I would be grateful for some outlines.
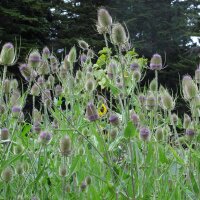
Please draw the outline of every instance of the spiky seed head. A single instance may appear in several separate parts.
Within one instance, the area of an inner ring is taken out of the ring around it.
[[[12,79],[11,82],[11,86],[12,90],[16,90],[17,89],[19,84],[18,85],[18,81],[16,79]]]
[[[184,114],[183,127],[185,129],[186,129],[190,126],[192,122],[190,116],[186,114]]]
[[[185,134],[190,138],[194,137],[195,133],[195,130],[191,128],[187,128],[189,129],[186,129]]]
[[[18,118],[20,115],[22,111],[21,107],[17,106],[13,106],[12,109],[12,115],[14,118]]]
[[[7,140],[9,137],[9,130],[6,128],[2,128],[1,131],[1,135],[0,139],[3,140]]]
[[[59,62],[57,58],[53,55],[51,55],[50,58],[50,66],[52,74],[54,74],[58,72],[59,68],[58,69],[59,63]]]
[[[39,96],[40,92],[40,87],[39,89],[38,85],[34,84],[31,89],[31,95],[35,96]]]
[[[157,140],[160,141],[163,139],[163,134],[164,136],[163,129],[160,127],[156,129],[155,135]]]
[[[93,79],[88,79],[85,86],[86,91],[91,92],[95,89],[95,84]]]
[[[18,145],[14,147],[14,154],[16,154],[17,155],[22,153],[24,149],[23,145],[22,144],[18,144]]]
[[[171,120],[174,125],[178,125],[178,118],[177,114],[173,113],[171,116]]]
[[[133,123],[137,128],[139,125],[140,120],[138,115],[133,111],[132,111],[130,115],[130,118]]]
[[[158,85],[156,79],[154,79],[150,82],[150,86],[149,86],[151,91],[154,91],[152,92],[156,91],[157,87],[158,89]]]
[[[162,57],[158,54],[154,54],[151,59],[150,64],[150,69],[153,70],[161,70],[162,68]]]
[[[80,187],[82,192],[86,190],[87,186],[87,184],[85,180],[81,183],[81,186]]]
[[[103,8],[99,8],[101,9],[98,9],[98,24],[102,27],[109,28],[112,24],[112,18],[107,10]]]
[[[41,62],[41,63],[38,69],[37,70],[38,74],[44,76],[42,75],[46,75],[50,73],[50,69],[48,60],[44,60],[44,58]]]
[[[0,55],[0,62],[2,65],[9,66],[13,65],[15,61],[16,57],[15,51],[14,47],[12,43],[6,43],[2,48]]]
[[[119,117],[115,114],[111,114],[109,118],[109,122],[114,126],[118,126],[120,122]]]
[[[94,56],[95,55],[93,50],[92,49],[88,49],[87,53],[87,57],[88,59],[92,59]]]
[[[168,92],[163,92],[165,93],[161,94],[161,103],[164,110],[173,110],[175,106],[175,105],[174,101],[172,97]]]
[[[195,84],[193,80],[191,81],[186,83],[185,87],[183,88],[184,92],[185,96],[186,94],[186,99],[192,99],[196,97],[198,93],[198,88],[196,84]]]
[[[195,77],[196,83],[200,84],[200,68],[197,68],[195,71]]]
[[[11,182],[13,175],[13,171],[11,167],[9,166],[7,167],[2,171],[1,176],[2,180],[7,183]]]
[[[156,106],[156,99],[154,95],[152,94],[151,94],[147,96],[146,103],[147,109],[151,110],[152,109]]]
[[[111,139],[114,140],[116,139],[118,132],[117,128],[113,128],[112,130],[111,128],[110,135]]]
[[[69,156],[71,152],[71,140],[69,136],[67,135],[65,135],[62,139],[61,137],[60,144],[60,151],[63,156]]]
[[[145,127],[141,127],[140,130],[140,136],[141,140],[146,141],[148,140],[150,136],[150,132],[149,128]]]
[[[44,47],[42,51],[42,58],[44,59],[48,59],[50,55],[50,51],[48,47]]]
[[[61,85],[57,84],[59,85],[56,85],[55,90],[55,96],[58,97],[62,94],[63,90]]]
[[[31,68],[26,64],[21,64],[23,65],[20,65],[19,69],[21,74],[25,79],[26,81],[30,81],[32,72]]]
[[[130,64],[130,68],[132,71],[139,70],[139,64],[136,62],[134,62]]]
[[[133,73],[133,77],[137,83],[138,82],[139,82],[141,78],[141,74],[139,70],[135,70]]]
[[[66,177],[67,173],[67,170],[65,166],[61,165],[59,168],[59,175],[62,177]]]
[[[29,67],[31,67],[33,69],[38,69],[39,65],[40,67],[41,60],[41,56],[39,52],[37,51],[39,50],[33,50],[30,54],[28,59],[28,63]]]
[[[49,144],[52,138],[52,134],[46,131],[42,131],[39,136],[39,141],[42,145],[46,145]]]
[[[3,92],[8,95],[9,93],[10,95],[11,87],[11,81],[9,79],[5,79],[3,83]]]
[[[33,121],[35,121],[32,127],[32,131],[37,132],[35,133],[40,133],[41,129],[41,126],[39,122],[35,120]]]
[[[112,29],[112,33],[111,36],[112,40],[115,45],[123,45],[127,40],[126,32],[123,26],[119,23],[118,23],[114,25]]]
[[[75,46],[73,46],[70,50],[69,54],[68,55],[68,60],[71,64],[72,63],[76,62],[77,56],[77,54]]]
[[[16,165],[15,172],[16,170],[16,174],[21,175],[24,173],[24,165],[21,163],[19,163]]]
[[[87,50],[89,47],[88,43],[87,43],[83,40],[78,40],[79,47],[83,49],[83,50]]]
[[[99,118],[97,110],[92,102],[89,102],[86,109],[86,116],[88,119],[88,120],[92,122],[93,121],[97,120]]]

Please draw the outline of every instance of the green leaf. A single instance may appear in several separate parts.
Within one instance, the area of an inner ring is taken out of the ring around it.
[[[124,131],[124,136],[127,138],[134,137],[136,134],[136,129],[134,125],[130,120],[127,124],[127,125]]]

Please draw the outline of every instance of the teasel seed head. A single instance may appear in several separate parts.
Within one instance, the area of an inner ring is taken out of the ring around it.
[[[102,27],[106,28],[107,30],[112,24],[112,18],[107,10],[103,8],[99,8],[101,9],[98,9],[98,24]]]
[[[34,84],[31,89],[31,95],[35,96],[39,96],[40,92],[40,89],[37,84]]]
[[[116,139],[118,132],[117,128],[113,128],[112,130],[111,128],[110,135],[111,139],[114,140]]]
[[[117,23],[118,24],[113,25],[112,32],[111,36],[113,44],[120,46],[121,45],[125,44],[127,42],[127,38],[125,29],[124,28],[121,24]]]
[[[11,167],[9,166],[7,167],[2,171],[1,176],[2,180],[7,183],[11,182],[13,175],[13,171]]]
[[[3,83],[3,92],[8,95],[9,93],[10,95],[11,89],[11,81],[9,79],[5,79]]]
[[[68,60],[71,64],[72,63],[76,62],[77,56],[76,49],[74,45],[70,50],[69,54],[68,55]]]
[[[184,114],[183,127],[185,130],[186,128],[187,130],[188,126],[189,128],[192,122],[190,116],[186,114]]]
[[[50,58],[50,66],[52,74],[54,74],[58,72],[59,68],[58,69],[59,63],[59,62],[57,58],[53,55],[51,55]]]
[[[119,117],[115,114],[111,114],[109,118],[109,122],[114,126],[118,126],[120,122]]]
[[[141,78],[141,74],[139,70],[135,70],[133,73],[133,77],[136,82],[139,82]]]
[[[158,54],[154,54],[151,59],[150,64],[150,69],[153,70],[161,70],[162,68],[162,59],[160,55]]]
[[[12,43],[7,43],[3,45],[0,55],[0,62],[2,65],[9,66],[13,65],[15,62],[16,57],[16,53],[14,47]]]
[[[149,128],[145,127],[141,127],[140,130],[140,136],[141,140],[145,141],[149,140],[150,136],[150,132]]]
[[[50,51],[48,47],[44,47],[42,51],[42,58],[46,60],[47,59],[48,59],[50,55]]]
[[[90,92],[94,91],[95,87],[95,83],[93,79],[88,79],[85,86],[86,91]]]
[[[2,128],[1,131],[1,135],[0,139],[3,140],[7,140],[9,137],[9,130],[6,128]]]
[[[155,136],[157,140],[158,141],[162,141],[164,135],[163,131],[164,130],[160,127],[156,129]]]
[[[19,144],[15,146],[14,149],[14,154],[18,155],[22,153],[24,149],[24,148],[22,144]]]
[[[86,190],[87,186],[87,184],[85,180],[81,183],[81,184],[80,188],[82,192]]]
[[[166,91],[162,94],[161,95],[161,104],[164,110],[173,110],[175,106],[175,103],[171,95]]]
[[[195,130],[191,128],[187,128],[185,132],[185,133],[189,138],[193,138],[195,134]]]
[[[33,50],[30,54],[28,60],[28,66],[32,68],[33,69],[38,69],[39,65],[40,67],[41,61],[41,57],[39,52],[37,51],[39,50]]]
[[[89,47],[88,43],[83,40],[78,40],[79,47],[84,50],[87,50]]]
[[[21,112],[22,112],[21,107],[17,106],[13,106],[12,109],[12,115],[14,118],[18,118],[20,116]]]
[[[30,81],[31,79],[32,70],[31,69],[27,64],[23,64],[21,65],[20,65],[19,69],[21,74],[25,79],[26,81]]]
[[[63,90],[61,85],[57,84],[59,85],[56,85],[55,90],[55,96],[58,97],[62,94]]]
[[[62,139],[61,137],[60,144],[60,151],[63,157],[64,156],[69,156],[71,153],[71,140],[69,136],[67,135],[65,135]]]
[[[89,103],[88,104],[86,110],[86,115],[89,121],[92,121],[90,122],[97,120],[99,118],[97,110],[92,102],[91,102]]]
[[[67,170],[65,166],[61,165],[59,168],[59,175],[62,177],[66,177],[67,175]]]
[[[92,181],[91,176],[87,176],[85,179],[85,182],[88,184],[86,185],[90,185]]]
[[[42,131],[39,136],[39,141],[42,145],[46,145],[49,144],[52,138],[52,134],[46,131]]]

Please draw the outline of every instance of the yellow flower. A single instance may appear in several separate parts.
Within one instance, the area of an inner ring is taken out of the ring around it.
[[[104,116],[107,112],[107,108],[105,104],[103,102],[102,104],[98,109],[98,113],[100,117]]]

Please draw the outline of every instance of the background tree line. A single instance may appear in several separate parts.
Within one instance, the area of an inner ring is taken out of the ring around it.
[[[62,57],[73,45],[77,43],[77,39],[83,39],[90,44],[93,49],[97,51],[101,49],[104,45],[103,38],[97,33],[95,25],[97,17],[97,9],[101,6],[107,8],[113,17],[114,21],[124,22],[128,28],[130,35],[132,45],[140,55],[149,58],[156,52],[161,54],[164,60],[165,55],[167,68],[160,72],[160,79],[161,83],[177,91],[176,88],[179,81],[178,77],[187,73],[192,74],[199,63],[199,57],[200,51],[198,45],[191,42],[191,36],[200,36],[200,11],[199,0],[130,0],[61,0],[11,0],[1,0],[0,5],[0,35],[1,45],[9,41],[19,44],[19,39],[21,38],[21,54],[23,60],[31,48],[41,48],[47,45],[51,49]],[[152,75],[150,71],[146,79],[151,79]]]

